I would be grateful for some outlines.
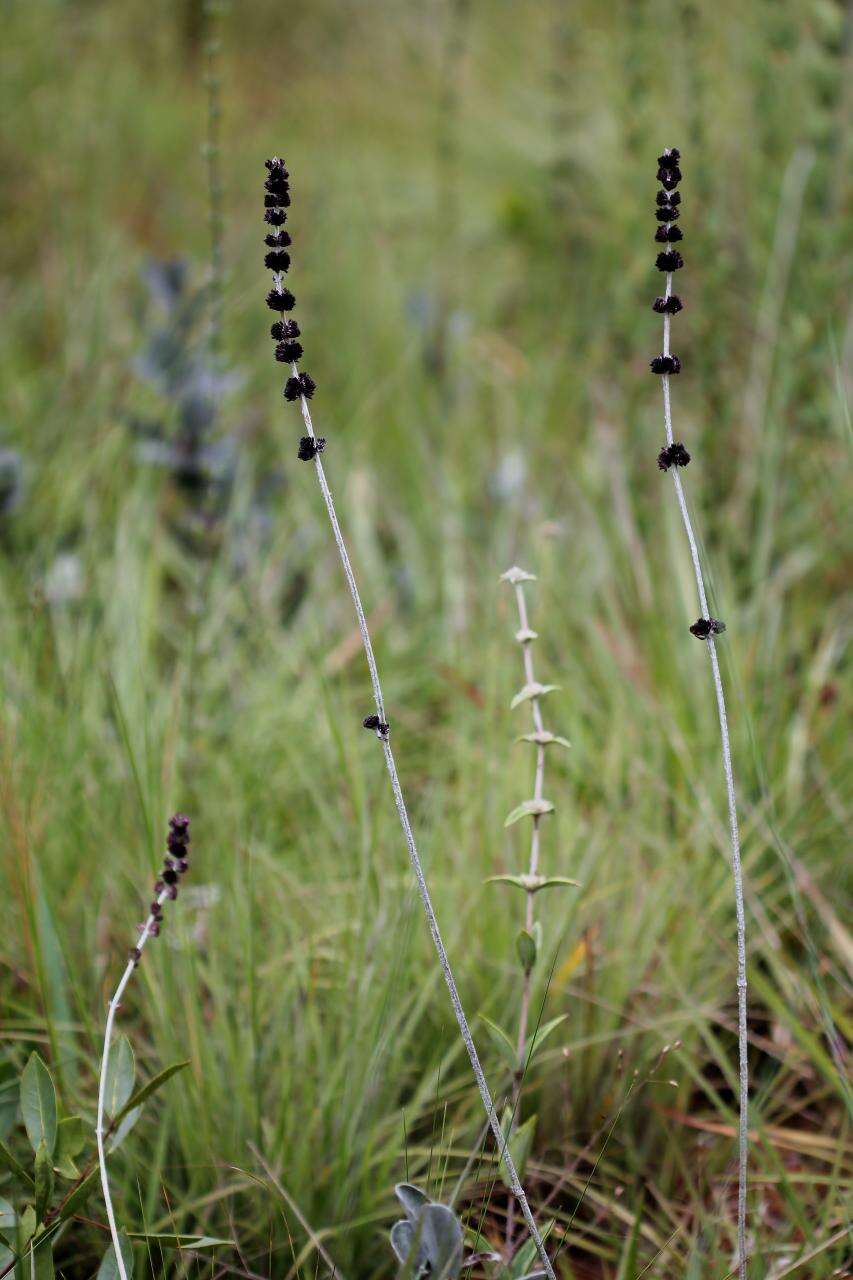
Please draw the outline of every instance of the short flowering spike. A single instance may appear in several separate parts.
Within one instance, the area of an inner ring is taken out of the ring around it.
[[[673,294],[668,297],[657,296],[652,305],[652,309],[657,313],[675,315],[683,309],[683,304],[679,296]]]
[[[309,461],[316,457],[316,455],[323,452],[327,440],[323,437],[302,436],[299,443],[298,456],[299,460],[305,461]]]
[[[700,618],[690,626],[689,630],[696,638],[707,639],[712,635],[722,634],[726,629],[725,623],[713,618]]]
[[[668,250],[658,254],[656,260],[656,266],[659,271],[668,273],[681,269],[684,265],[684,261],[680,253],[676,250]]]
[[[690,454],[681,442],[675,442],[661,449],[657,459],[659,468],[663,471],[667,471],[671,466],[686,467],[690,461]]]
[[[681,371],[681,363],[679,358],[675,355],[664,355],[662,354],[653,358],[650,362],[650,367],[653,373],[662,375],[677,374]]]
[[[282,313],[291,310],[295,304],[295,297],[288,289],[276,290],[269,291],[266,297],[267,306],[272,310],[277,311]]]

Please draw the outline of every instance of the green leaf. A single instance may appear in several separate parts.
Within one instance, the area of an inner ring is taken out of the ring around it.
[[[559,690],[561,686],[555,685],[543,685],[536,681],[533,681],[524,686],[513,698],[510,705],[510,709],[514,709],[525,702],[545,696],[551,692]]]
[[[99,1168],[97,1164],[84,1178],[78,1187],[74,1188],[63,1203],[58,1216],[60,1222],[68,1219],[81,1209],[95,1189],[99,1179]]]
[[[38,1053],[33,1051],[22,1074],[20,1092],[21,1108],[29,1140],[34,1152],[38,1150],[39,1145],[43,1139],[51,1156],[56,1145],[57,1123],[57,1107],[55,1090],[50,1072]]]
[[[34,1181],[32,1177],[16,1158],[4,1143],[0,1140],[0,1164],[3,1164],[22,1181],[30,1187],[34,1187]]]
[[[515,1071],[518,1065],[516,1049],[508,1034],[494,1022],[481,1013],[480,1018],[489,1033],[491,1038],[511,1070]]]
[[[187,1249],[200,1250],[219,1247],[230,1247],[234,1246],[234,1241],[229,1239],[206,1236],[198,1236],[176,1233],[161,1233],[129,1232],[124,1234],[132,1241],[143,1241],[158,1244],[161,1248],[176,1249]]]
[[[72,1179],[79,1176],[79,1172],[73,1158],[82,1151],[85,1141],[84,1128],[82,1118],[77,1115],[60,1120],[58,1125],[56,1150],[54,1154],[54,1166],[63,1177]]]
[[[541,1050],[545,1040],[549,1037],[558,1026],[566,1020],[568,1015],[563,1014],[556,1017],[539,1027],[525,1046],[525,1057],[528,1062],[532,1062],[537,1053]]]
[[[509,1106],[505,1111],[502,1121],[502,1128],[505,1137],[509,1134],[506,1144],[520,1180],[524,1178],[526,1164],[532,1144],[537,1120],[535,1115],[528,1118],[523,1124],[516,1126],[509,1133],[512,1113]],[[499,1174],[505,1186],[512,1189],[506,1164],[502,1153],[499,1165]]]
[[[525,800],[511,812],[505,820],[504,827],[508,827],[528,816],[542,816],[554,811],[553,803],[545,799],[534,799]]]
[[[13,1265],[16,1256],[13,1250],[0,1243],[0,1272],[4,1273],[7,1280],[18,1280],[18,1269]]]
[[[32,1205],[28,1205],[18,1219],[18,1250],[19,1255],[24,1253],[38,1226],[35,1210]]]
[[[105,1111],[111,1117],[116,1117],[127,1104],[132,1094],[135,1076],[135,1063],[133,1049],[127,1037],[122,1034],[116,1040],[109,1060],[106,1078],[105,1099]]]
[[[537,957],[537,947],[533,936],[525,930],[520,930],[516,942],[516,949],[524,974],[529,975],[535,965]]]
[[[430,1263],[430,1276],[437,1280],[456,1280],[461,1268],[463,1248],[463,1236],[461,1224],[453,1211],[446,1206],[436,1203],[430,1203],[421,1210],[419,1221],[422,1225],[422,1243]]]
[[[395,1194],[400,1202],[407,1216],[411,1221],[415,1221],[420,1210],[431,1201],[426,1194],[414,1185],[406,1183],[400,1183],[395,1186]]]
[[[121,1280],[121,1274],[112,1242],[111,1242],[102,1259],[97,1275],[97,1280]],[[133,1248],[126,1232],[122,1229],[119,1233],[119,1245],[126,1276],[130,1280],[133,1273]]]
[[[16,1214],[14,1208],[11,1203],[4,1198],[0,1196],[0,1236],[9,1243],[15,1244]]]
[[[52,1197],[54,1186],[54,1176],[51,1156],[44,1140],[42,1140],[36,1153],[35,1162],[35,1205],[37,1220],[42,1223],[46,1211]]]
[[[149,1080],[134,1092],[114,1118],[114,1122],[120,1122],[128,1112],[139,1106],[158,1090],[174,1075],[190,1065],[189,1060],[183,1060],[171,1064]]]
[[[547,888],[562,886],[582,887],[581,883],[565,877],[546,877],[524,873],[517,875],[499,875],[488,877],[485,883],[499,883],[508,884],[526,892],[535,893]]]
[[[565,738],[554,734],[545,730],[528,733],[520,736],[516,738],[516,742],[527,742],[542,746],[555,745],[559,745],[567,749],[571,749],[571,744],[569,740]]]
[[[510,1272],[511,1280],[522,1280],[528,1274],[528,1270],[534,1263],[538,1256],[538,1252],[535,1242],[531,1239],[527,1239],[521,1246],[514,1257]],[[542,1240],[546,1241],[554,1224],[554,1219],[548,1221],[542,1226],[540,1233]],[[531,1274],[536,1276],[545,1275],[545,1272],[536,1271]]]
[[[409,1274],[419,1274],[427,1261],[426,1251],[416,1239],[416,1230],[412,1221],[407,1218],[398,1221],[393,1224],[390,1231],[390,1242],[393,1250],[402,1266],[408,1265],[407,1269]]]
[[[124,1117],[107,1143],[107,1150],[110,1154],[117,1150],[134,1127],[142,1114],[143,1106],[138,1106],[124,1114]]]
[[[29,1267],[27,1269],[29,1276],[28,1280],[54,1280],[55,1274],[52,1250],[52,1240],[43,1238],[34,1248],[34,1270]],[[29,1258],[31,1265],[33,1261],[32,1250]]]

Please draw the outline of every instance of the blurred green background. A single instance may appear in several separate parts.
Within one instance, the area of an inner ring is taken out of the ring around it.
[[[732,1266],[736,1055],[733,908],[715,708],[705,655],[686,630],[698,611],[677,508],[654,459],[663,439],[660,388],[647,363],[660,347],[652,216],[656,154],[671,144],[683,150],[684,310],[673,330],[684,368],[673,389],[676,432],[695,456],[687,478],[721,616],[747,879],[752,1091],[751,1276],[842,1276],[853,1151],[841,1077],[851,1021],[843,650],[849,627],[849,459],[850,8],[832,0],[440,0],[233,4],[12,0],[3,5],[0,484],[0,593],[3,1053],[16,1067],[38,1046],[70,1099],[91,1119],[104,1012],[159,861],[167,814],[180,806],[193,816],[194,874],[127,994],[121,1018],[144,1072],[191,1058],[112,1162],[119,1218],[130,1226],[207,1232],[237,1241],[214,1265],[170,1254],[167,1272],[313,1277],[318,1233],[346,1277],[389,1277],[393,1182],[406,1175],[445,1198],[464,1172],[458,1207],[499,1248],[507,1204],[490,1149],[465,1171],[482,1118],[417,902],[381,758],[359,721],[371,708],[367,673],[316,483],[294,455],[301,425],[269,346],[261,196],[265,156],[284,154],[292,174],[293,287],[329,475],[373,627],[404,785],[466,1008],[511,1028],[518,1011],[518,896],[483,880],[526,864],[525,829],[502,824],[530,787],[526,710],[508,710],[522,679],[511,592],[497,578],[515,560],[539,576],[529,598],[538,678],[557,684],[546,717],[573,749],[549,760],[543,866],[584,886],[540,896],[545,945],[535,984],[544,1019],[566,1015],[530,1076],[523,1108],[540,1117],[526,1178],[537,1214],[556,1218],[563,1278],[724,1277]],[[96,1196],[55,1250],[65,1275],[93,1275],[106,1238]],[[481,1021],[475,1030],[494,1090],[507,1092],[506,1066]],[[211,223],[221,229],[222,288],[211,291]]]

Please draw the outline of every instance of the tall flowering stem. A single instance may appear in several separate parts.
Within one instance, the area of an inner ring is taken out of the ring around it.
[[[690,455],[682,443],[674,439],[669,379],[681,371],[681,361],[670,349],[671,319],[684,308],[680,297],[673,292],[673,274],[685,265],[680,252],[670,247],[684,237],[678,223],[681,210],[681,194],[676,190],[681,180],[680,151],[667,148],[658,159],[657,178],[662,188],[656,195],[655,217],[658,223],[655,240],[666,247],[659,252],[655,265],[665,276],[665,292],[653,301],[653,310],[663,316],[663,349],[650,363],[652,371],[661,377],[664,412],[665,444],[658,456],[658,468],[671,473],[691,556],[701,616],[689,627],[691,633],[707,645],[717,704],[730,831],[736,919],[739,1069],[738,1275],[741,1280],[746,1278],[746,1204],[748,1161],[748,1016],[746,963],[746,930],[739,830],[726,706],[715,638],[725,630],[725,625],[710,615],[697,541],[688,509],[681,471],[690,463]]]
[[[284,228],[290,203],[289,174],[283,161],[276,157],[266,161],[268,173],[265,183],[265,220],[273,229],[267,235],[265,264],[273,273],[273,288],[267,295],[267,306],[281,317],[270,326],[277,360],[290,365],[291,373],[284,387],[285,400],[299,403],[306,434],[299,441],[297,455],[300,460],[313,463],[357,619],[371,681],[375,711],[364,718],[363,726],[374,733],[381,745],[406,846],[429,929],[457,1021],[495,1141],[504,1160],[512,1187],[549,1279],[557,1280],[507,1146],[460,998],[439,927],[412,829],[390,742],[390,730],[374,652],[362,602],[321,459],[327,440],[314,432],[309,403],[317,387],[313,379],[297,365],[304,352],[298,340],[301,331],[295,321],[283,317],[295,307],[294,295],[284,286],[283,277],[289,268],[291,238]]]
[[[116,1264],[121,1280],[129,1280],[122,1253],[108,1179],[105,1143],[107,1132],[104,1122],[105,1118],[106,1093],[113,1027],[123,994],[138,964],[149,938],[156,937],[160,931],[164,903],[177,897],[179,881],[189,868],[189,819],[184,814],[176,814],[170,819],[167,846],[168,851],[160,875],[155,883],[153,897],[147,918],[139,927],[138,940],[129,953],[128,962],[108,1007],[103,1050],[100,1070],[96,1125],[96,1139],[102,1189]]]

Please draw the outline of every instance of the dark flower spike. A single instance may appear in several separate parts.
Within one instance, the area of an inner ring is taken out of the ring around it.
[[[677,148],[666,148],[662,154],[657,159],[658,165],[663,168],[672,169],[678,167],[680,159],[680,150]]]
[[[267,304],[270,309],[282,313],[291,310],[295,304],[295,297],[290,291],[286,289],[280,290],[272,290],[267,294],[266,299]]]
[[[680,228],[676,225],[658,226],[655,235],[655,241],[659,243],[669,243],[683,240],[683,234]]]
[[[661,296],[656,297],[653,303],[653,311],[660,314],[668,314],[673,315],[679,313],[683,308],[682,301],[678,295],[672,294],[668,298]]]
[[[280,230],[276,232],[267,234],[264,239],[264,244],[271,248],[287,248],[293,243],[290,234],[285,230]]]
[[[323,437],[302,436],[299,443],[298,456],[299,460],[306,461],[313,460],[318,454],[323,452],[327,440]]]
[[[275,352],[276,360],[283,363],[292,363],[299,360],[303,354],[303,349],[300,343],[296,341],[282,341],[276,347]]]
[[[677,374],[681,371],[681,363],[679,358],[675,355],[666,355],[662,354],[653,358],[650,362],[650,367],[653,373],[662,375]]]
[[[684,261],[680,253],[675,250],[669,250],[658,254],[656,260],[657,269],[663,272],[672,272],[683,267]]]
[[[276,208],[266,208],[264,218],[267,223],[271,225],[280,227],[286,222],[287,214],[284,209]]]
[[[657,459],[659,468],[663,471],[667,471],[671,466],[686,467],[690,461],[690,454],[681,442],[674,442],[661,450]]]
[[[387,738],[390,730],[390,726],[381,720],[377,714],[372,714],[364,718],[362,726],[366,729],[375,731],[381,739]]]
[[[287,176],[288,176],[284,160],[278,156],[274,156],[265,160],[265,166],[270,172],[277,171],[281,171]]]
[[[689,630],[696,638],[707,639],[712,635],[722,634],[726,629],[725,623],[713,618],[699,618],[695,623],[690,626]]]
[[[289,254],[284,251],[274,250],[265,254],[264,263],[265,267],[276,272],[286,272],[289,268],[291,259]]]

